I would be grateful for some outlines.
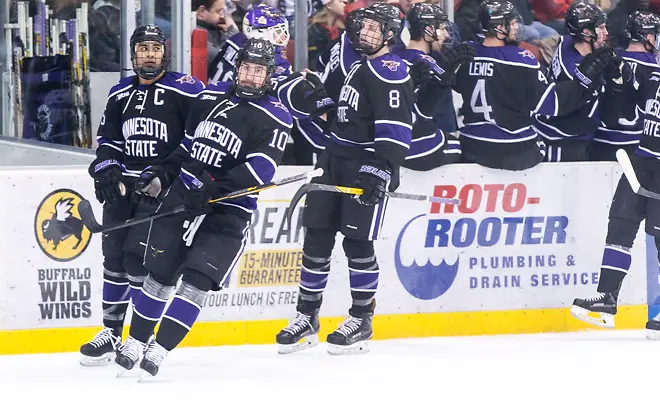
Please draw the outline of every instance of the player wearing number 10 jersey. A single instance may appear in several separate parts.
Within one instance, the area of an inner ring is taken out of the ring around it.
[[[612,51],[595,52],[584,60],[577,68],[576,75],[578,79],[559,83],[549,82],[532,53],[517,46],[524,25],[513,4],[505,0],[488,0],[480,5],[479,18],[485,38],[483,43],[472,43],[477,55],[471,63],[463,65],[458,71],[455,88],[463,98],[461,113],[464,118],[460,139],[464,161],[477,163],[486,167],[509,170],[523,170],[537,165],[545,156],[545,149],[532,127],[532,114],[555,116],[570,113],[586,103],[593,95],[592,86],[601,82],[601,75],[614,56]]]

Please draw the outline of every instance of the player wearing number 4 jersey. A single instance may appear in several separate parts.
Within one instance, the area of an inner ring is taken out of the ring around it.
[[[348,263],[352,302],[348,318],[327,337],[328,351],[333,354],[367,350],[367,341],[373,336],[372,319],[375,305],[374,298],[378,284],[379,269],[373,245],[383,223],[386,203],[386,191],[396,189],[398,185],[398,170],[407,155],[411,141],[412,108],[414,103],[413,84],[406,65],[400,57],[389,53],[387,43],[398,34],[400,28],[399,9],[384,3],[376,3],[367,8],[347,33],[356,50],[367,57],[351,66],[340,93],[337,114],[331,129],[331,138],[317,165],[326,172],[317,182],[335,185],[354,186],[364,189],[364,193],[357,199],[336,193],[314,192],[307,195],[302,224],[306,227],[296,318],[276,336],[280,353],[288,353],[316,344],[319,327],[319,310],[330,270],[331,257],[337,231],[344,235],[343,246]]]
[[[613,52],[598,52],[586,57],[577,68],[577,74],[583,79],[558,83],[549,82],[532,53],[517,46],[522,33],[523,25],[519,15],[512,3],[505,0],[488,0],[480,5],[479,14],[480,23],[485,36],[483,44],[473,43],[477,55],[472,62],[461,67],[458,72],[455,88],[463,98],[461,113],[464,117],[460,138],[463,157],[466,162],[475,162],[486,167],[509,170],[521,170],[533,167],[543,160],[544,149],[532,127],[532,113],[554,116],[566,114],[576,110],[591,98],[594,84],[600,82],[603,71],[613,57]]]

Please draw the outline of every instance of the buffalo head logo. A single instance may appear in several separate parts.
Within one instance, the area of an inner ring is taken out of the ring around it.
[[[57,261],[69,261],[79,256],[87,247],[91,238],[91,233],[85,228],[77,210],[77,206],[81,199],[80,195],[68,189],[61,189],[48,194],[38,207],[35,217],[35,236],[42,251],[49,257]]]

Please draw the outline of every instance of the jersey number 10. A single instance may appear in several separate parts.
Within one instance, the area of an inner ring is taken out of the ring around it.
[[[485,121],[493,122],[494,121],[489,114],[492,112],[492,108],[487,102],[486,90],[485,83],[485,79],[478,79],[475,86],[471,96],[470,104],[473,114],[482,114]]]

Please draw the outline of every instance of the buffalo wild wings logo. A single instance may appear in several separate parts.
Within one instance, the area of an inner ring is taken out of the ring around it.
[[[78,212],[78,205],[82,198],[77,192],[67,189],[58,189],[45,196],[36,211],[34,223],[35,236],[40,248],[47,256],[56,261],[64,262],[73,260],[82,254],[90,243],[91,233],[84,226]]]
[[[382,60],[383,66],[391,70],[392,71],[396,71],[400,65],[400,63],[396,61],[390,60]]]

